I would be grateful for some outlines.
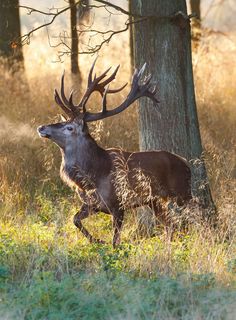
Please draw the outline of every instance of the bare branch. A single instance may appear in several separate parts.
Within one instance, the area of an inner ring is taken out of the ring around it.
[[[126,15],[131,16],[140,17],[140,15],[133,15],[131,12],[127,11],[121,7],[111,3],[107,1],[101,0],[95,0],[96,2],[103,3],[105,6],[114,8],[116,10]]]
[[[27,44],[30,42],[30,38],[32,34],[39,30],[43,28],[45,28],[52,24],[57,17],[62,14],[69,10],[71,7],[72,6],[68,6],[60,10],[56,10],[58,11],[55,13],[46,12],[27,6],[21,6],[20,4],[19,8],[23,8],[29,10],[29,14],[33,13],[34,12],[40,13],[46,15],[52,16],[52,18],[50,21],[39,26],[34,28],[30,31],[24,35],[20,38],[20,43],[21,41],[22,45]],[[77,1],[73,6],[77,6],[81,1]],[[17,42],[16,40],[15,42]]]
[[[56,13],[42,11],[28,6],[20,5],[19,7],[23,9],[27,9],[28,11],[28,15],[30,15],[35,12],[35,13],[39,13],[45,15],[54,16],[55,14]]]
[[[128,31],[130,25],[135,23],[139,23],[149,19],[162,20],[172,20],[181,15],[180,12],[169,16],[163,16],[151,15],[145,16],[135,15],[119,6],[104,0],[93,0],[99,3],[102,5],[90,4],[88,6],[89,9],[98,8],[102,8],[108,11],[111,17],[111,15],[115,14],[110,11],[110,8],[114,9],[119,12],[128,16],[128,18],[123,29],[117,30],[110,30],[104,31],[96,30],[92,29],[92,24],[89,26],[85,26],[86,30],[78,29],[80,39],[80,43],[82,43],[81,38],[85,33],[91,33],[87,44],[84,45],[88,48],[85,50],[80,50],[78,54],[90,54],[98,52],[104,45],[109,43],[115,35]],[[39,13],[51,17],[51,20],[39,26],[34,28],[19,39],[22,45],[29,44],[31,35],[42,28],[46,28],[52,24],[58,16],[64,13],[70,9],[71,5],[69,5],[60,9],[58,8],[52,8],[55,12],[47,12],[26,6],[20,6],[18,7],[26,9],[30,12],[27,14],[35,13]],[[63,46],[68,50],[59,51],[59,60],[65,54],[70,56],[71,51],[66,42],[67,36],[62,37],[60,33],[59,37],[60,43],[53,45],[49,42],[50,47],[56,47]],[[92,37],[97,36],[95,35],[99,35],[102,37],[102,41],[98,44],[91,46],[90,45]],[[83,5],[83,0],[77,0],[73,5],[74,6]],[[180,16],[186,20],[191,19],[191,16]],[[134,17],[134,21],[131,21],[130,17]],[[84,26],[82,23],[80,26]]]

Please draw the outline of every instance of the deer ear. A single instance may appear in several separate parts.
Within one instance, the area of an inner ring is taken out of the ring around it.
[[[67,120],[61,113],[60,115],[60,120],[64,122],[68,121]]]
[[[83,133],[85,128],[85,123],[83,119],[80,119],[80,123],[82,130]]]
[[[82,119],[79,121],[81,121],[80,124],[81,122],[82,132],[87,133],[88,131],[88,127],[86,122]]]

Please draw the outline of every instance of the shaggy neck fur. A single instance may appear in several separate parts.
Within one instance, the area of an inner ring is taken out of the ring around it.
[[[75,185],[82,189],[92,189],[96,188],[98,179],[109,174],[112,166],[111,161],[109,155],[105,150],[98,146],[94,139],[88,134],[66,145],[66,148],[62,152],[61,177],[67,184],[71,186]]]

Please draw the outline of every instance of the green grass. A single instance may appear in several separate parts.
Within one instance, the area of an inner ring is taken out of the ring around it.
[[[50,188],[48,192],[36,196],[31,211],[27,213],[17,212],[9,220],[9,215],[5,216],[2,206],[0,230],[0,319],[7,319],[144,319],[232,319],[235,314],[236,292],[236,278],[235,245],[229,241],[222,242],[212,234],[210,230],[194,228],[187,234],[177,233],[171,242],[167,235],[160,232],[158,236],[151,238],[134,237],[135,220],[127,216],[122,236],[123,241],[119,248],[113,249],[111,245],[112,228],[109,216],[100,214],[85,221],[86,225],[93,234],[107,240],[108,244],[103,246],[91,244],[77,231],[72,222],[72,214],[76,212],[79,204],[71,194],[61,195],[60,200],[55,200]]]
[[[226,319],[232,315],[236,297],[235,292],[218,286],[215,282],[214,274],[196,275],[180,275],[176,277],[157,276],[149,278],[138,277],[122,272],[116,273],[111,276],[108,272],[100,271],[96,273],[82,272],[70,274],[65,274],[60,278],[51,272],[41,272],[34,274],[29,283],[20,283],[18,288],[12,288],[9,282],[2,297],[4,308],[3,313],[14,319],[97,319],[218,319]],[[7,277],[4,272],[3,277],[5,282]]]

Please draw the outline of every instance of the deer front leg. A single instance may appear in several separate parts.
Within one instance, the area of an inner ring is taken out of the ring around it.
[[[122,210],[118,210],[113,213],[113,226],[114,230],[113,241],[113,246],[114,248],[118,245],[120,244],[120,237],[121,229],[123,221],[124,215],[124,211]]]
[[[81,221],[86,218],[91,214],[95,214],[98,213],[99,210],[95,208],[94,209],[91,213],[90,210],[91,209],[87,204],[83,204],[80,210],[75,214],[74,219],[74,223],[75,225],[91,243],[100,243],[104,244],[105,242],[99,239],[94,238],[82,224]]]

